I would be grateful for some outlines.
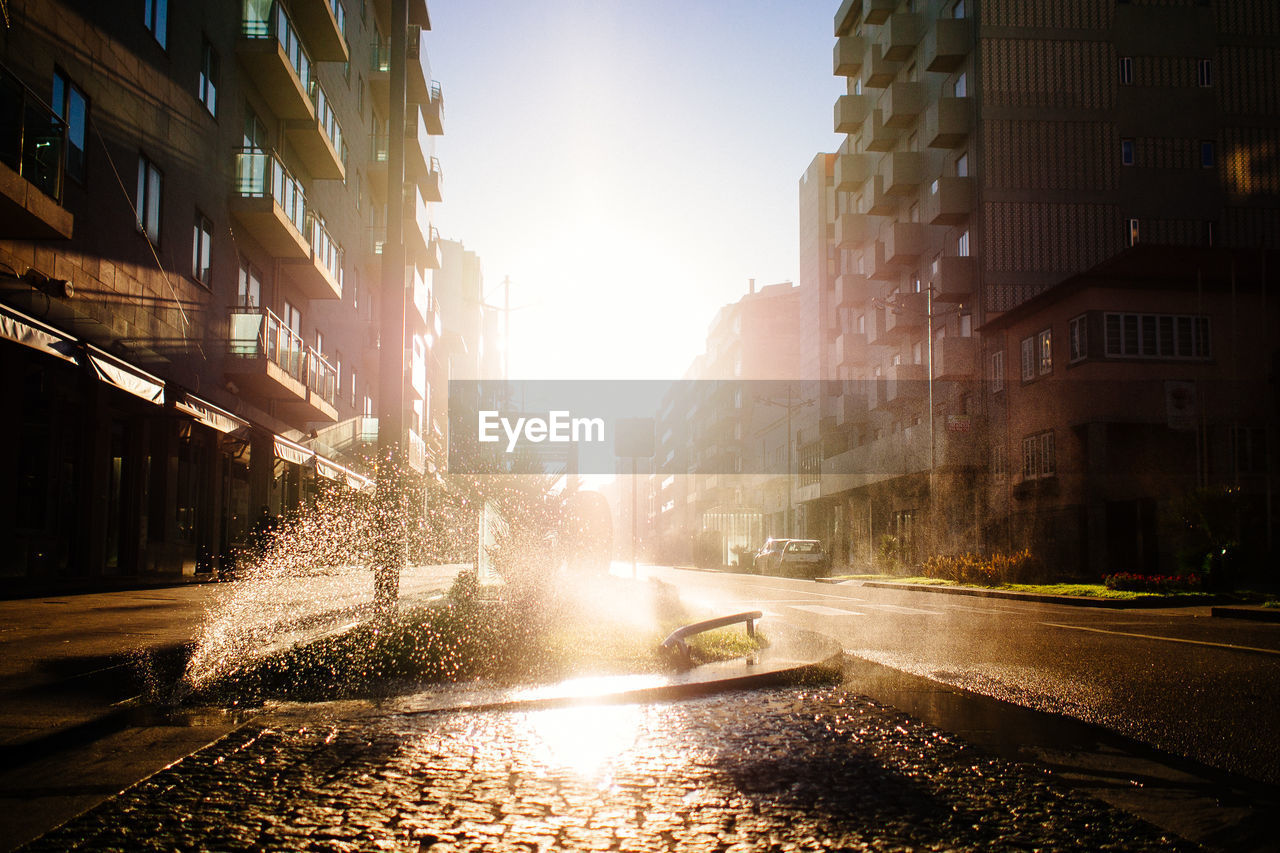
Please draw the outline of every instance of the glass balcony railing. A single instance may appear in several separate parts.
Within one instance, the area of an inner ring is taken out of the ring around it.
[[[274,0],[243,0],[242,37],[249,39],[262,39],[275,38],[280,44],[304,91],[311,93],[313,86],[311,61],[291,20],[282,5]]]
[[[17,78],[0,67],[0,160],[47,195],[61,203],[64,171],[64,153],[66,142],[66,124]]]
[[[239,196],[247,198],[262,198],[271,197],[301,234],[307,234],[305,193],[301,184],[286,168],[275,153],[256,149],[240,149],[236,155],[236,191]]]
[[[300,382],[304,381],[307,350],[304,346],[300,335],[291,329],[271,311],[265,308],[254,309],[241,307],[232,309],[230,316],[229,343],[229,353],[232,357],[251,359],[264,357],[278,366],[287,374]]]
[[[345,165],[346,159],[346,146],[336,114],[322,86],[316,80],[310,88],[310,96],[320,125]]]
[[[376,164],[385,165],[389,162],[390,135],[385,131],[371,133],[371,161]]]
[[[374,42],[371,47],[371,70],[378,73],[388,73],[390,69],[390,62],[391,48],[389,39],[385,39]]]
[[[343,283],[343,274],[342,270],[344,251],[340,244],[330,236],[324,223],[319,217],[312,215],[310,219],[311,223],[310,234],[311,244],[316,262],[320,264],[338,284],[340,294]]]
[[[316,352],[313,348],[307,347],[307,387],[314,393],[332,405],[336,405],[337,381],[337,374],[335,369],[322,354]]]

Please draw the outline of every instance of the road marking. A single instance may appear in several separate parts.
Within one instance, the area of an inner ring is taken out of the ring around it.
[[[863,616],[867,614],[861,612],[829,607],[822,605],[788,605],[793,609],[805,611],[819,615],[844,617],[849,616]]]
[[[1256,652],[1273,655],[1280,655],[1280,650],[1206,641],[1118,631],[1081,626],[1041,622],[1045,626],[1107,634],[1197,645],[1221,648]]]
[[[868,604],[866,606],[878,609],[904,614],[935,615],[942,615],[939,611],[922,609],[896,605],[888,604],[880,604]]]

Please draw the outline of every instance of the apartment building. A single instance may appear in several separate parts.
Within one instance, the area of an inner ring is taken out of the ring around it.
[[[685,563],[696,558],[719,565],[736,562],[734,547],[757,547],[764,537],[786,527],[790,503],[785,451],[788,404],[800,407],[796,378],[801,348],[802,291],[788,281],[757,289],[752,279],[747,296],[720,309],[709,326],[705,351],[696,359],[681,382],[674,383],[656,415],[657,444],[652,542],[660,560]]]
[[[7,3],[0,33],[3,111],[0,115],[0,313],[4,314],[0,364],[17,411],[5,424],[0,479],[18,485],[3,495],[0,530],[9,542],[0,570],[14,587],[62,582],[75,586],[212,571],[228,562],[262,508],[286,514],[327,489],[368,488],[371,472],[364,455],[376,443],[379,347],[400,345],[401,331],[378,329],[388,205],[404,203],[406,268],[395,298],[404,298],[408,432],[402,438],[415,469],[426,471],[429,454],[444,452],[432,429],[427,380],[432,371],[430,277],[441,261],[430,209],[442,196],[432,137],[442,132],[443,97],[427,63],[428,10],[424,1],[409,2],[406,128],[389,128],[391,6],[386,0],[254,0],[179,4],[156,0],[133,5],[20,1]],[[404,133],[404,182],[388,177],[390,133]]]
[[[834,106],[834,129],[845,136],[831,167],[836,226],[805,211],[817,176],[812,165],[801,186],[802,228],[832,233],[835,252],[834,309],[805,318],[820,325],[841,389],[839,402],[823,410],[820,481],[806,486],[806,528],[856,563],[890,547],[909,560],[932,550],[986,547],[990,428],[995,402],[980,369],[995,352],[976,330],[1054,286],[1136,245],[1273,248],[1280,242],[1280,108],[1272,80],[1280,52],[1280,8],[1266,2],[1084,0],[1068,3],[997,0],[846,0],[835,13],[833,70],[848,86]],[[828,288],[823,271],[806,273],[802,263],[801,287]]]

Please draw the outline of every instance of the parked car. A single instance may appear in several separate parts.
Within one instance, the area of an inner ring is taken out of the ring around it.
[[[819,540],[794,539],[786,541],[778,557],[780,572],[783,576],[811,578],[826,574],[830,568],[830,558],[823,548]]]
[[[769,574],[777,571],[780,565],[783,548],[791,540],[783,538],[769,538],[756,553],[753,564],[755,572],[761,574]]]

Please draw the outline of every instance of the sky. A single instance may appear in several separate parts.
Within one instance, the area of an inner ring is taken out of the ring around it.
[[[744,296],[752,277],[762,286],[798,276],[797,192],[800,177],[817,152],[836,150],[840,140],[832,130],[832,110],[844,82],[832,74],[834,0],[428,0],[432,26],[427,43],[432,74],[444,87],[446,134],[435,141],[444,177],[444,203],[435,206],[434,221],[443,238],[459,240],[482,258],[487,301],[501,305],[503,276],[511,279],[511,368],[513,379],[678,379],[704,347],[706,331],[718,307]]]

